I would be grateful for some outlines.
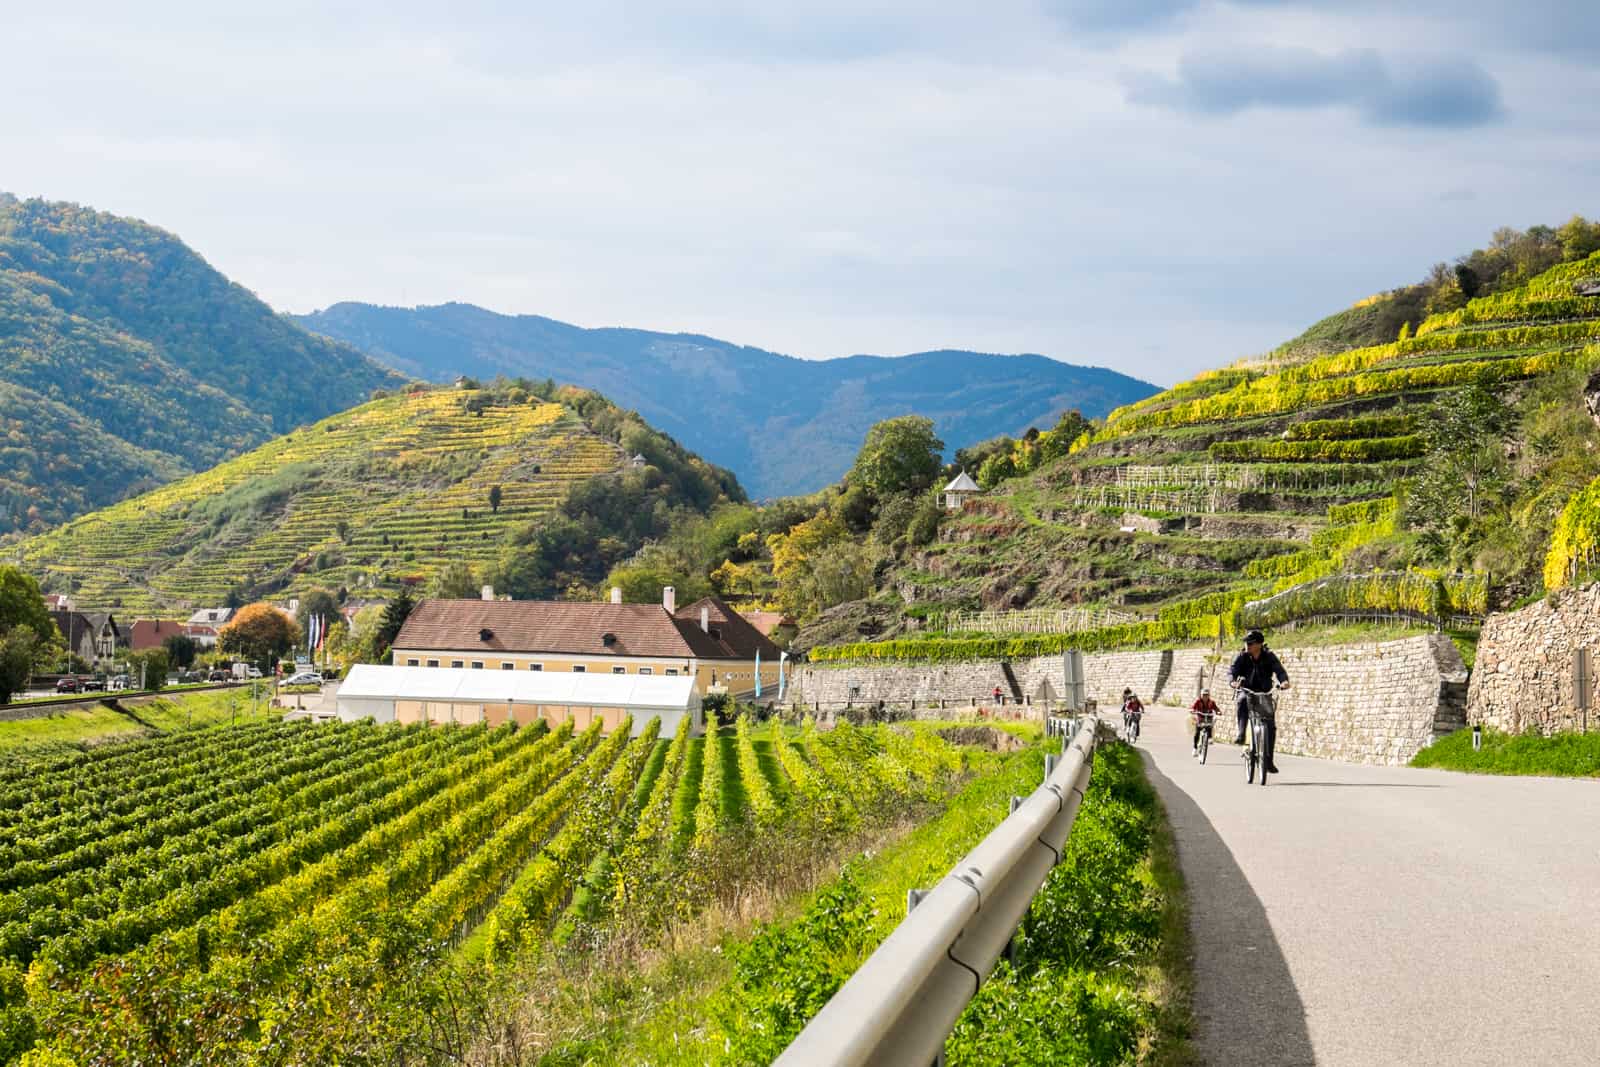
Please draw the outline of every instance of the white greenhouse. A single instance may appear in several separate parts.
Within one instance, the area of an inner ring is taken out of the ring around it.
[[[702,729],[701,702],[692,677],[654,676],[359,665],[352,667],[337,693],[338,715],[344,722],[369,718],[379,722],[501,725],[510,720],[525,726],[541,719],[552,727],[571,719],[576,730],[586,729],[597,717],[604,722],[603,730],[610,733],[629,715],[633,716],[632,733],[639,734],[652,717],[662,719],[661,735],[672,736],[683,716],[690,715],[693,733]]]

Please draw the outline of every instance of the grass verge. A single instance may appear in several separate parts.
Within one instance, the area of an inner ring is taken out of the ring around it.
[[[252,715],[252,705],[243,691],[211,690],[126,703],[124,712],[120,712],[102,704],[63,710],[33,718],[0,722],[0,750],[19,749],[45,745],[85,745],[126,739],[233,720],[244,721]]]
[[[1495,730],[1483,730],[1481,751],[1473,751],[1471,729],[1464,729],[1440,739],[1422,750],[1413,758],[1411,766],[1484,774],[1589,777],[1600,776],[1600,733],[1567,733],[1546,737],[1535,735],[1508,735]]]

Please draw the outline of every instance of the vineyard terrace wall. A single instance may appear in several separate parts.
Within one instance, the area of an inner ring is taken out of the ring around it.
[[[1489,615],[1481,632],[1468,699],[1468,721],[1515,734],[1532,732],[1546,735],[1563,731],[1591,728],[1600,714],[1600,622],[1600,583],[1562,592],[1516,611]],[[1573,667],[1578,648],[1590,649],[1590,710],[1586,715],[1578,710]]]
[[[1394,641],[1278,650],[1294,685],[1279,702],[1280,749],[1285,752],[1364,763],[1402,765],[1434,740],[1466,725],[1467,670],[1454,644],[1444,636],[1428,634]],[[996,686],[1012,700],[1005,669],[998,660],[962,663],[920,664],[805,665],[795,670],[785,703],[818,705],[872,705],[989,704]],[[1173,650],[1085,654],[1086,693],[1104,709],[1119,707],[1122,688],[1132,687],[1147,704],[1188,705],[1204,684],[1229,711],[1226,671],[1234,651],[1217,654],[1213,649],[1189,648]],[[1060,693],[1063,683],[1062,658],[1051,656],[1015,661],[1010,668],[1024,694],[1031,696],[1046,679]]]

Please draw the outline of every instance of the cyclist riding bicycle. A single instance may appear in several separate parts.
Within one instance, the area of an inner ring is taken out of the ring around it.
[[[1245,650],[1238,655],[1230,669],[1230,684],[1239,694],[1236,712],[1238,728],[1234,744],[1244,744],[1250,697],[1244,690],[1260,694],[1270,693],[1275,679],[1282,688],[1289,689],[1289,678],[1278,657],[1266,647],[1263,634],[1258,630],[1252,630],[1245,636]],[[1275,713],[1269,700],[1262,699],[1265,706],[1260,715],[1263,732],[1262,756],[1266,773],[1278,773],[1274,760],[1276,732]]]
[[[1207,688],[1202,690],[1200,697],[1194,703],[1191,708],[1194,718],[1193,754],[1198,757],[1201,735],[1204,730],[1212,728],[1216,713],[1220,710]]]
[[[1131,689],[1125,688],[1123,696],[1123,712],[1125,736],[1133,736],[1137,733],[1144,708],[1141,701]]]

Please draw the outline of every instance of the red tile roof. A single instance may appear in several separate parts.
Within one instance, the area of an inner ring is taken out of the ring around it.
[[[138,619],[132,624],[130,645],[133,650],[143,650],[161,647],[167,637],[188,634],[188,625],[181,621]]]
[[[672,615],[659,605],[531,601],[424,600],[414,609],[394,642],[395,649],[474,652],[541,653],[592,656],[628,656],[720,660],[750,660],[759,648],[763,658],[776,662],[778,649],[722,602],[709,597]],[[703,632],[698,624],[701,604],[707,605],[711,632]]]

